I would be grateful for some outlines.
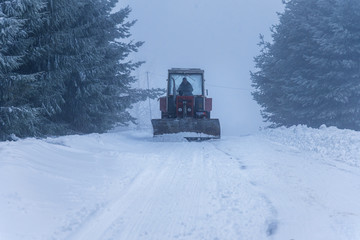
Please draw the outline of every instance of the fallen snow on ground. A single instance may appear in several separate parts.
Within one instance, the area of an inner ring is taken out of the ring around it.
[[[275,239],[322,239],[331,240],[360,239],[360,162],[359,158],[360,136],[357,132],[332,128],[311,129],[303,126],[267,130],[254,135],[224,138],[205,142],[187,142],[180,139],[173,141],[153,139],[150,131],[130,131],[41,139],[30,139],[0,143],[0,240],[36,240],[77,239],[81,240],[184,239],[203,240],[244,239],[248,240]]]
[[[346,163],[355,166],[360,167],[360,132],[349,130],[341,130],[334,127],[327,127],[324,125],[319,128],[321,129],[313,129],[302,125],[287,128],[283,127],[279,128],[265,130],[264,133],[271,139],[275,141],[280,142],[286,145],[295,147],[302,151],[309,151],[319,155],[319,157],[329,160],[333,160]]]

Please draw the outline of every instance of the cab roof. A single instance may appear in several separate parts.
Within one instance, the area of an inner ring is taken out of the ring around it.
[[[189,74],[193,73],[196,74],[196,73],[200,74],[204,74],[204,70],[197,68],[172,68],[168,70],[169,74],[172,73],[182,74],[186,73]]]

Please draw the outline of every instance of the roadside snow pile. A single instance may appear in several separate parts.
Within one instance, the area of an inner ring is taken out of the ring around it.
[[[302,125],[288,127],[282,127],[274,129],[265,129],[263,132],[269,139],[283,144],[295,147],[303,151],[310,151],[320,155],[323,158],[343,162],[350,165],[360,167],[360,133],[352,130],[344,130],[333,127],[327,127],[324,125],[319,128],[321,129],[315,129]]]

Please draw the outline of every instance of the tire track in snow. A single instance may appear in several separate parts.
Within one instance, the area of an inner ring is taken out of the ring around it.
[[[265,232],[268,237],[275,235],[277,230],[279,226],[278,215],[277,211],[275,207],[271,201],[261,190],[256,187],[257,185],[254,179],[253,179],[248,175],[246,171],[242,171],[242,175],[252,187],[257,192],[258,196],[262,199],[270,214],[269,215],[265,222]],[[225,155],[231,159],[233,159],[237,161],[241,170],[246,170],[247,168],[246,164],[241,160],[241,157],[235,155],[227,151],[222,149],[215,143],[213,143],[214,146],[217,150]]]
[[[164,174],[168,171],[166,162],[165,161],[168,156],[171,159],[176,157],[174,153],[166,151],[163,151],[164,159],[160,159],[160,165],[158,159],[154,162],[139,174],[133,177],[132,183],[127,186],[124,191],[116,189],[113,190],[119,194],[101,209],[98,209],[97,213],[91,214],[89,218],[84,221],[82,225],[71,237],[71,239],[113,239],[112,237],[120,234],[125,235],[132,232],[137,226],[141,220],[142,214],[152,208],[154,195],[161,182],[164,182]],[[140,220],[135,219],[125,219],[128,215],[134,218],[138,217]],[[154,151],[154,157],[158,155],[159,151]],[[120,239],[134,239],[129,236]],[[130,211],[132,211],[131,216],[126,213]],[[151,155],[147,160],[151,160]]]
[[[136,177],[134,181],[124,193],[119,198],[114,201],[109,203],[101,210],[97,213],[93,214],[85,223],[71,238],[75,240],[76,239],[101,239],[108,229],[121,217],[123,212],[132,204],[131,199],[141,199],[141,193],[146,190],[149,191],[154,187],[154,183],[161,177],[161,173],[156,172],[146,169]],[[139,206],[140,208],[144,208],[144,206]]]
[[[160,151],[162,159],[152,162],[150,153],[148,165],[124,191],[119,191],[118,196],[85,221],[81,227],[71,237],[78,240],[121,239],[127,240],[136,239],[197,239],[263,239],[274,234],[277,226],[269,201],[251,183],[244,173],[238,158],[220,149],[212,143],[178,143],[156,143],[153,154],[159,155]]]

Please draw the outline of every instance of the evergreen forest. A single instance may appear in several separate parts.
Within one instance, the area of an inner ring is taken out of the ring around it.
[[[164,92],[160,89],[136,89],[131,86],[138,80],[132,76],[132,72],[142,64],[142,62],[133,62],[128,58],[131,53],[136,52],[143,42],[131,40],[130,29],[136,22],[127,20],[132,9],[127,7],[115,12],[113,10],[118,0],[18,0],[14,1],[2,0],[0,4],[0,140],[29,137],[39,137],[77,133],[105,132],[117,125],[123,125],[136,120],[128,111],[134,103],[150,98],[155,98]]]

